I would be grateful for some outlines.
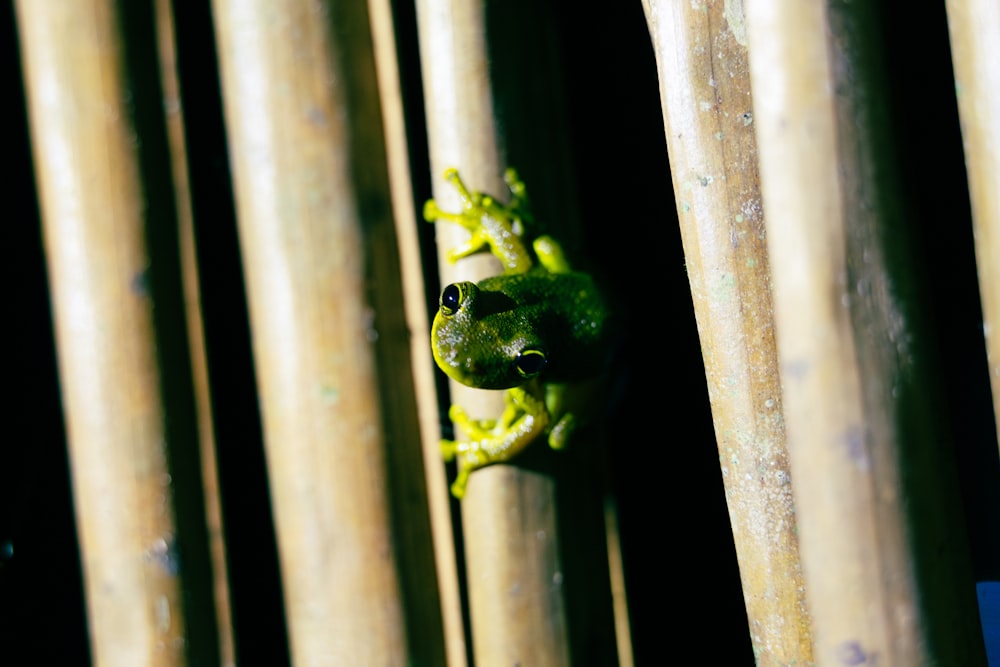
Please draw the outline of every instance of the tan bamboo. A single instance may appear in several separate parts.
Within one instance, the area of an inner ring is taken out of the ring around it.
[[[1000,132],[996,120],[1000,114],[1000,5],[990,0],[950,1],[946,2],[959,111],[962,122],[962,132],[973,215],[978,273],[984,320],[984,329],[998,434],[1000,438],[1000,184]]]
[[[767,249],[758,175],[745,25],[740,3],[710,1],[700,5],[662,0],[643,0],[658,65],[663,115],[686,264],[699,331],[720,458],[753,646],[758,666],[812,663],[811,631],[799,561],[796,521],[785,438],[780,375],[773,326]]]
[[[151,298],[146,281],[149,259],[144,227],[146,211],[138,165],[138,148],[129,102],[118,4],[104,0],[68,3],[25,1],[16,4],[55,321],[56,336],[93,663],[107,666],[184,665],[187,632],[181,597],[182,582],[176,557],[173,493],[166,464],[165,412],[154,338]]]
[[[549,477],[508,465],[496,465],[473,473],[462,506],[473,654],[477,667],[568,664],[569,654],[564,602],[558,586],[551,585],[560,571],[554,507],[554,483]],[[507,191],[502,180],[504,151],[494,115],[494,91],[490,80],[485,39],[484,4],[478,0],[418,0],[417,16],[434,196],[444,210],[459,210],[458,198],[441,176],[447,167],[457,167],[471,188],[501,196]],[[501,393],[473,389],[451,382],[451,402],[463,406],[472,418],[495,418],[503,409]],[[492,257],[481,253],[453,265],[441,263],[441,284],[463,280],[477,280],[500,273],[499,263]],[[440,223],[436,229],[439,256],[461,243],[464,231]]]
[[[871,664],[889,665],[982,664],[963,532],[950,509],[951,472],[939,452],[940,435],[915,307],[902,296],[916,297],[911,265],[907,263],[905,227],[895,219],[899,209],[882,205],[897,201],[889,154],[881,149],[885,121],[877,104],[878,60],[870,50],[868,6],[779,0],[746,4],[754,110],[768,242],[788,444],[803,569],[818,665]]]
[[[246,273],[254,351],[292,657],[295,665],[370,665],[441,664],[444,659],[420,459],[419,436],[390,207],[383,140],[366,3],[337,2],[216,0],[213,4],[241,244]]]
[[[423,224],[415,209],[409,148],[405,124],[405,112],[399,75],[399,65],[391,3],[386,0],[368,0],[387,149],[387,159],[396,232],[399,242],[404,299],[419,417],[423,457],[442,617],[447,663],[448,667],[464,667],[467,663],[467,649],[459,588],[450,497],[439,445],[441,431],[430,339],[430,322],[426,308],[426,286],[416,225]]]
[[[605,501],[604,517],[607,547],[617,654],[619,667],[631,667],[635,664],[627,592],[625,581],[625,574],[618,521],[618,507],[612,496],[608,496]]]
[[[200,284],[198,272],[181,91],[178,77],[173,9],[169,0],[156,0],[155,7],[161,78],[172,167],[174,196],[176,209],[188,338],[195,398],[206,526],[208,533],[220,663],[221,667],[234,667],[236,662],[227,561],[216,455],[216,447],[204,336]]]

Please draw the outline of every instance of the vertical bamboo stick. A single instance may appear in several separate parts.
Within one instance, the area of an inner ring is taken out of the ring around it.
[[[402,494],[407,503],[392,505],[389,480],[392,462],[416,455],[408,475],[421,483],[419,444],[398,273],[398,254],[392,232],[384,148],[365,2],[341,2],[216,0],[213,4],[251,320],[292,657],[296,665],[356,664],[363,665],[441,664],[443,657],[429,535],[409,542],[391,530],[392,510],[409,509],[412,527],[426,525],[426,501],[417,491]],[[406,601],[434,611],[409,619],[415,627],[408,633],[402,592],[410,574],[423,587]],[[407,492],[410,481],[392,480]]]
[[[758,177],[746,37],[741,4],[710,1],[700,5],[660,0],[643,0],[657,59],[665,128],[686,263],[704,359],[714,423],[754,651],[758,666],[812,663],[811,635],[800,566],[782,410],[781,383],[773,329],[768,260]]]
[[[117,3],[101,0],[74,3],[20,2],[16,4],[27,88],[35,162],[41,201],[76,510],[94,665],[185,665],[186,630],[177,557],[173,494],[166,462],[167,437],[148,280],[149,257],[144,228],[147,212],[139,174],[138,149],[129,100],[130,82],[126,81],[121,19]]]
[[[967,170],[973,214],[977,263],[984,320],[984,332],[990,369],[995,419],[1000,439],[1000,131],[996,121],[1000,113],[1000,5],[990,0],[949,1],[946,4],[955,72],[957,98],[961,119]]]
[[[414,206],[410,154],[405,125],[405,111],[399,75],[400,62],[397,51],[391,3],[387,0],[368,0],[387,147],[387,160],[396,233],[399,240],[403,290],[419,416],[424,468],[426,480],[447,662],[448,667],[464,667],[467,663],[467,649],[460,597],[450,497],[439,445],[441,432],[430,338],[430,323],[426,308],[426,289],[417,228],[423,221],[418,219]]]
[[[216,457],[216,447],[201,308],[201,294],[198,272],[181,93],[177,69],[174,17],[170,0],[156,0],[156,24],[168,138],[170,148],[185,301],[185,310],[198,424],[201,470],[212,572],[213,591],[218,632],[218,642],[221,667],[234,667],[236,662],[221,503]]]
[[[814,654],[818,665],[869,664],[892,665],[981,664],[962,529],[952,510],[950,470],[937,447],[942,440],[925,359],[914,275],[886,140],[884,108],[874,103],[882,91],[869,7],[779,0],[747,4],[755,124],[759,149],[788,442],[804,575],[815,637]]]
[[[474,662],[479,667],[498,665],[567,665],[569,657],[564,601],[557,581],[560,570],[553,481],[545,475],[507,465],[496,465],[473,473],[462,506]],[[459,210],[458,198],[442,179],[445,168],[457,167],[471,188],[502,196],[506,189],[502,180],[505,153],[494,113],[494,89],[487,57],[485,4],[479,0],[419,0],[416,6],[435,199],[446,210]],[[486,392],[451,383],[451,401],[464,407],[473,419],[494,418],[504,410],[501,392]],[[479,254],[454,265],[441,263],[442,283],[479,279],[500,273],[499,263],[491,256]],[[440,255],[463,242],[463,230],[439,224],[436,231]]]

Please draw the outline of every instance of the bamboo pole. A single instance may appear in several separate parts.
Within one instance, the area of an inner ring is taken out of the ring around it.
[[[774,336],[764,218],[760,197],[745,26],[740,3],[707,2],[701,5],[660,0],[643,0],[658,66],[665,129],[688,276],[698,325],[726,494],[757,665],[812,664],[811,632],[799,560],[796,522],[785,438],[780,376]]]
[[[1000,132],[996,120],[1000,115],[1000,5],[989,0],[970,0],[960,2],[949,0],[946,4],[950,34],[959,111],[962,121],[962,132],[973,215],[977,263],[984,321],[984,329],[998,436],[1000,440],[1000,184]]]
[[[869,664],[892,665],[983,664],[961,521],[954,512],[954,479],[938,444],[946,439],[938,423],[917,304],[919,294],[900,217],[902,208],[886,143],[884,107],[875,103],[884,89],[868,6],[781,1],[746,4],[754,107],[781,366],[788,445],[807,598],[814,627],[814,653],[818,665]]]
[[[421,222],[416,214],[410,167],[410,154],[405,125],[406,116],[399,75],[399,63],[391,3],[387,0],[369,0],[373,42],[387,146],[387,160],[396,233],[399,241],[403,291],[419,417],[424,469],[426,481],[447,663],[448,667],[466,667],[467,649],[460,596],[450,498],[439,445],[441,432],[430,338],[430,322],[426,308],[426,288],[417,227]]]
[[[340,2],[216,0],[213,5],[253,340],[292,657],[296,665],[356,664],[363,665],[441,664],[444,658],[420,458],[420,450],[395,241],[388,206],[388,181],[365,2]]]
[[[94,665],[186,665],[185,644],[188,638],[176,552],[178,539],[171,479],[167,466],[166,415],[153,324],[146,228],[148,211],[139,174],[138,141],[128,97],[131,85],[126,79],[120,10],[115,2],[96,0],[72,3],[16,2],[53,306],[90,636]]]
[[[213,592],[218,633],[219,656],[222,667],[235,667],[236,661],[222,511],[216,456],[216,446],[205,344],[195,238],[181,92],[177,69],[177,52],[173,10],[169,0],[156,0],[155,7],[158,48],[167,132],[171,157],[174,196],[176,205],[186,319],[196,411],[205,514],[211,560]]]
[[[548,476],[511,465],[495,465],[473,473],[462,506],[462,514],[474,663],[479,667],[498,665],[564,665],[569,661],[565,603],[556,582],[560,569],[553,480]],[[487,56],[485,4],[477,0],[418,0],[417,17],[434,195],[443,210],[460,210],[458,198],[442,178],[445,168],[456,167],[472,189],[502,196],[506,189],[502,179],[506,151],[494,113],[495,92]],[[503,411],[502,393],[469,388],[453,382],[449,385],[452,403],[461,405],[473,419],[494,418]],[[501,267],[494,257],[480,253],[453,265],[443,262],[440,267],[441,284],[465,280],[475,281],[500,273]],[[462,229],[438,224],[436,232],[440,258],[464,241]]]

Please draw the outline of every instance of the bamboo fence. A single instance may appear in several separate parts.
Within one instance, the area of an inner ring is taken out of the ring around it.
[[[87,641],[77,660],[97,665],[418,665],[460,667],[706,663],[774,665],[987,665],[974,584],[998,578],[997,424],[987,406],[977,417],[988,433],[957,422],[955,405],[987,401],[1000,415],[1000,246],[1000,136],[1000,13],[991,2],[954,2],[922,16],[950,34],[957,105],[971,208],[938,233],[974,238],[985,338],[943,350],[933,281],[921,261],[928,216],[906,160],[885,12],[863,3],[650,0],[565,22],[576,9],[555,2],[452,0],[206,0],[202,3],[16,0],[13,14],[40,220],[18,225],[41,230],[48,281],[63,419]],[[537,444],[513,462],[474,472],[462,500],[452,499],[438,441],[453,434],[446,408],[459,404],[477,419],[501,414],[503,395],[444,382],[430,356],[429,326],[440,285],[497,275],[499,262],[483,253],[450,264],[444,254],[466,238],[458,226],[424,223],[419,209],[429,195],[446,211],[461,205],[442,174],[455,166],[472,189],[503,197],[506,167],[520,170],[536,217],[606,280],[624,332],[594,427],[562,453]],[[0,639],[29,665],[56,651],[7,629],[36,626],[26,582],[54,560],[30,559],[32,537],[9,539],[0,527]],[[14,482],[19,460],[6,445],[0,453],[0,487]],[[955,381],[941,370],[955,357],[980,364]],[[231,199],[231,231],[205,200]],[[228,237],[241,266],[226,263],[219,241]],[[213,144],[198,137],[217,115]],[[971,291],[955,278],[952,300]],[[569,73],[583,70],[584,94]],[[224,190],[205,195],[209,177]]]

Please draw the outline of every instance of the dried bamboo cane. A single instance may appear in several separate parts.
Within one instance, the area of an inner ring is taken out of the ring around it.
[[[476,665],[568,665],[569,655],[564,602],[558,586],[553,585],[560,571],[553,481],[544,475],[512,466],[496,465],[473,473],[462,506],[473,654]],[[499,195],[506,190],[502,179],[504,151],[494,113],[494,91],[487,58],[485,6],[480,0],[420,0],[416,7],[435,198],[444,210],[459,210],[460,202],[441,177],[447,167],[457,167],[471,188]],[[477,419],[494,418],[504,410],[501,393],[473,389],[451,382],[451,400]],[[482,253],[453,265],[441,263],[442,284],[463,280],[478,280],[501,272],[498,261]],[[440,254],[462,243],[462,230],[439,224],[436,230]]]
[[[984,320],[984,330],[998,433],[1000,439],[1000,131],[996,121],[1000,113],[1000,5],[989,0],[948,1],[946,4],[955,72],[957,98],[962,124],[963,140],[973,215],[978,273]]]
[[[881,106],[874,103],[883,92],[869,6],[779,0],[746,4],[754,107],[782,378],[788,446],[807,599],[813,623],[815,657],[818,665],[869,664],[891,665],[982,664],[963,530],[954,512],[954,482],[939,448],[944,439],[936,415],[916,301],[918,294],[900,210]]]
[[[188,337],[197,414],[202,483],[211,562],[220,665],[224,667],[234,667],[236,662],[227,561],[216,455],[216,449],[201,305],[201,291],[197,265],[194,226],[185,138],[182,100],[177,68],[173,9],[169,0],[156,0],[156,23],[168,139],[170,147],[176,208]]]
[[[25,1],[16,4],[27,87],[37,179],[39,184],[63,398],[67,423],[74,496],[94,665],[185,665],[188,631],[182,607],[182,574],[178,569],[173,491],[167,465],[166,413],[153,326],[153,305],[147,276],[150,260],[145,227],[148,211],[140,181],[138,147],[128,96],[132,84],[125,79],[124,47],[118,3],[96,0],[89,2],[61,3]]]
[[[368,0],[387,147],[387,157],[396,232],[399,242],[403,289],[419,415],[421,438],[439,592],[441,602],[445,649],[448,667],[464,667],[467,663],[467,647],[463,624],[450,500],[439,444],[441,432],[430,340],[430,324],[426,309],[426,288],[417,231],[418,219],[414,206],[409,148],[404,120],[405,112],[399,75],[399,65],[391,3],[387,0]]]
[[[419,435],[389,198],[384,148],[366,3],[337,2],[216,0],[213,4],[242,249],[246,269],[253,341],[293,663],[298,665],[441,664],[444,658],[420,458]]]
[[[657,59],[665,129],[686,263],[701,343],[721,464],[754,651],[758,666],[812,663],[811,635],[800,566],[781,401],[781,383],[773,327],[768,261],[758,175],[745,27],[740,3],[706,2],[703,6],[662,0],[643,0]]]

